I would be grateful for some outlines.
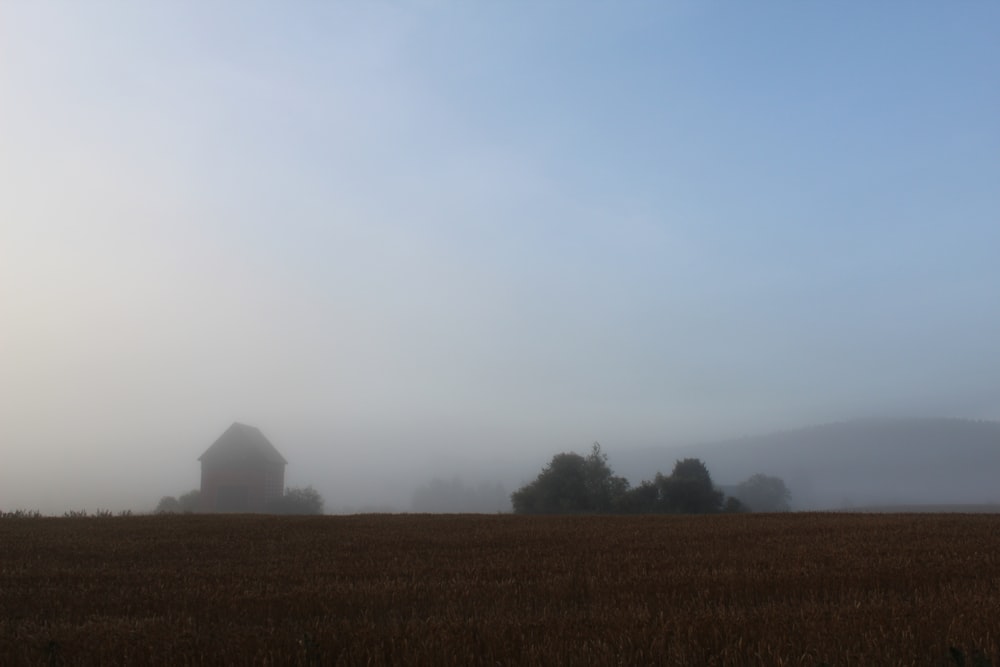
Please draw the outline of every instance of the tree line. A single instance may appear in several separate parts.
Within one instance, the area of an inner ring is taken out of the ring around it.
[[[790,494],[782,479],[761,474],[755,475],[736,487],[729,496],[715,487],[706,465],[696,457],[677,461],[671,474],[665,475],[658,471],[653,478],[632,487],[627,479],[614,474],[599,443],[595,442],[589,455],[585,457],[574,452],[556,454],[535,479],[510,495],[514,514],[608,513],[637,514],[651,513],[696,514],[754,511],[787,511],[790,506]]]

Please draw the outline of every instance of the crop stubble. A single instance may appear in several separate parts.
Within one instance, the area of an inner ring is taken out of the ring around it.
[[[951,664],[950,647],[1000,664],[1000,515],[928,515],[787,514],[783,515],[522,517],[505,515],[364,515],[345,517],[180,516],[9,519],[0,521],[0,664],[206,664],[224,662],[267,664],[421,664],[908,665]]]

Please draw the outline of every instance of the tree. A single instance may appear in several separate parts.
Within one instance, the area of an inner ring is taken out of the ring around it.
[[[637,486],[629,489],[620,496],[616,508],[618,512],[629,514],[645,514],[663,511],[659,503],[660,491],[656,482],[644,480]]]
[[[603,452],[599,443],[593,442],[591,453],[584,459],[584,474],[587,496],[594,511],[606,512],[613,510],[619,499],[629,489],[629,483],[627,479],[614,475],[613,471],[607,463],[607,455]]]
[[[687,514],[712,513],[721,511],[725,494],[715,489],[709,472],[706,466],[701,460],[693,458],[676,461],[672,474],[668,478],[658,474],[656,482],[660,492],[660,501],[666,511]]]
[[[736,487],[734,495],[752,511],[757,512],[782,512],[789,511],[791,495],[782,478],[757,473]]]
[[[619,499],[628,490],[628,480],[615,476],[607,462],[607,455],[602,452],[599,443],[595,442],[589,455],[585,457],[572,452],[556,454],[534,481],[511,494],[513,512],[521,514],[541,514],[595,512],[611,512],[619,503]]]
[[[629,513],[677,513],[690,514],[741,511],[738,501],[731,498],[729,503],[724,503],[724,494],[715,489],[706,466],[701,460],[691,458],[676,462],[673,472],[667,477],[658,471],[652,481],[645,481],[625,493],[619,503],[620,512]]]
[[[273,514],[290,515],[318,515],[323,514],[325,501],[322,497],[312,486],[304,488],[288,488],[283,496],[274,499],[268,503],[268,511]]]

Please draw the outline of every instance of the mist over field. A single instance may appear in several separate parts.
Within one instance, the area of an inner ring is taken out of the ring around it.
[[[0,2],[0,509],[151,511],[159,499],[199,487],[199,456],[235,421],[257,426],[287,459],[286,486],[317,488],[330,512],[414,510],[415,493],[430,483],[486,502],[531,481],[554,454],[602,444],[612,466],[636,484],[691,452],[704,457],[717,484],[735,484],[754,472],[782,475],[802,508],[884,503],[996,503],[983,476],[1000,448],[994,426],[935,418],[1000,421],[1000,245],[999,6],[924,3],[469,3],[417,0],[408,3],[116,2]],[[839,422],[835,434],[767,435]],[[879,432],[855,426],[873,418],[901,425]]]

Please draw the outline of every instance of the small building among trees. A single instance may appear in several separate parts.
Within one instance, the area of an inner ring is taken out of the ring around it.
[[[199,457],[202,469],[200,498],[201,510],[205,512],[241,512],[264,513],[276,501],[280,501],[284,492],[284,474],[287,461],[261,432],[258,428],[237,422],[233,424]]]

